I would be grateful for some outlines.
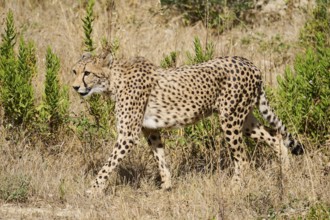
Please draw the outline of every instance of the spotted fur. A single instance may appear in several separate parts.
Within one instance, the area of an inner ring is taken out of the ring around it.
[[[111,53],[105,54],[95,57],[85,53],[73,68],[75,75],[75,81],[72,87],[82,96],[88,96],[93,93],[104,93],[108,95],[116,102],[115,109],[118,137],[112,153],[107,161],[101,169],[92,184],[91,193],[100,192],[105,188],[109,175],[123,159],[139,143],[139,134],[143,133],[153,151],[155,158],[158,162],[163,188],[168,190],[171,186],[171,176],[165,160],[164,146],[161,140],[160,129],[178,127],[193,123],[214,113],[218,113],[220,123],[235,163],[235,176],[239,177],[247,161],[247,157],[243,142],[243,134],[256,140],[265,142],[273,148],[280,155],[284,162],[288,164],[287,153],[289,149],[294,155],[303,153],[303,146],[289,134],[281,120],[275,115],[269,106],[265,94],[261,74],[258,68],[251,62],[244,58],[236,56],[232,57],[219,57],[204,63],[191,66],[183,66],[178,68],[166,70],[159,68],[143,58],[138,57],[125,62],[119,62],[112,59]],[[273,129],[265,127],[251,113],[256,106],[264,118],[272,125]]]

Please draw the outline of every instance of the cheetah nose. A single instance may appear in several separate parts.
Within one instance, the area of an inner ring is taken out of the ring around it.
[[[73,86],[74,90],[78,91],[80,87],[81,86]]]

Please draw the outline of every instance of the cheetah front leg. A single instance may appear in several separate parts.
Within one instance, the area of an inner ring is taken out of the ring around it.
[[[232,158],[233,158],[234,162],[234,169],[235,167],[233,178],[234,182],[240,182],[241,179],[244,172],[249,166],[248,159],[243,141],[243,135],[240,126],[235,126],[230,122],[226,122],[222,121],[222,125],[221,125],[224,132],[226,141],[229,146]],[[240,123],[239,120],[238,123]]]
[[[136,82],[132,81],[132,85],[130,84],[125,85],[123,89],[119,91],[115,108],[116,117],[117,125],[117,129],[118,137],[113,151],[108,160],[101,169],[98,174],[96,178],[92,183],[92,188],[86,192],[90,194],[94,194],[101,193],[105,189],[107,180],[108,180],[109,176],[118,165],[132,148],[138,145],[139,141],[139,136],[141,132],[142,127],[142,123],[144,112],[144,108],[147,100],[146,91],[141,91],[141,87],[134,87]],[[126,92],[130,91],[130,93]]]
[[[108,181],[109,176],[118,165],[123,159],[131,150],[133,147],[137,145],[138,141],[138,137],[134,138],[131,137],[129,138],[120,135],[117,139],[115,146],[109,158],[98,173],[96,179],[93,180],[91,188],[85,192],[89,195],[92,195],[101,194],[106,187],[107,179]]]
[[[222,130],[223,130],[227,144],[230,149],[231,155],[234,161],[235,168],[233,178],[234,182],[240,182],[245,170],[249,168],[247,153],[245,149],[245,145],[243,141],[243,134],[242,130],[244,121],[248,112],[244,111],[245,108],[250,108],[249,106],[245,106],[242,102],[238,102],[234,97],[239,95],[233,93],[230,100],[226,100],[224,99],[219,102],[219,118]]]
[[[153,150],[154,157],[158,164],[158,168],[160,173],[162,183],[161,186],[162,189],[167,190],[171,189],[172,185],[171,184],[171,175],[166,163],[165,158],[164,146],[161,140],[160,132],[157,130],[153,130],[143,129],[143,132],[146,139],[147,139],[148,145],[152,147],[152,152]]]

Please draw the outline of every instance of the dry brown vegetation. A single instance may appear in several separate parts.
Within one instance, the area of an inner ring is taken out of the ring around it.
[[[271,150],[259,144],[255,150],[250,150],[252,170],[247,170],[240,186],[230,181],[231,161],[226,157],[227,149],[223,147],[221,134],[216,137],[216,148],[195,146],[170,134],[166,139],[167,152],[173,176],[174,188],[169,193],[158,190],[159,182],[156,165],[144,141],[139,149],[135,149],[113,176],[106,194],[100,198],[87,198],[84,194],[102,161],[106,159],[112,148],[113,139],[95,140],[87,145],[81,142],[75,134],[65,135],[59,143],[46,145],[40,140],[29,141],[23,131],[16,133],[8,132],[0,120],[0,185],[1,193],[16,192],[6,200],[0,199],[0,219],[209,219],[299,219],[330,219],[330,179],[329,158],[323,155],[324,149],[330,149],[329,141],[320,152],[306,140],[303,140],[308,149],[315,149],[300,157],[292,157],[290,169],[285,173]],[[183,25],[181,15],[160,8],[159,1],[153,0],[115,1],[115,6],[107,10],[107,1],[97,1],[94,9],[96,14],[93,36],[99,50],[102,36],[112,40],[118,38],[120,43],[119,57],[144,56],[153,62],[159,64],[165,54],[179,50],[178,64],[183,64],[186,60],[186,51],[191,51],[194,37],[199,36],[202,41],[214,41],[216,55],[239,55],[249,58],[264,71],[266,81],[271,85],[276,85],[276,75],[283,72],[286,65],[292,64],[295,54],[300,50],[297,44],[299,32],[313,6],[313,1],[289,1],[291,5],[279,0],[265,5],[261,11],[252,11],[249,15],[249,25],[240,25],[219,35],[205,28],[201,22],[189,27]],[[17,30],[27,38],[36,42],[39,73],[34,81],[37,97],[41,98],[44,76],[46,47],[50,45],[61,60],[61,84],[70,85],[72,79],[70,68],[79,57],[83,47],[83,33],[81,19],[84,15],[85,1],[35,0],[19,1],[0,0],[0,23],[2,32],[7,11],[13,10]],[[70,113],[79,113],[85,106],[77,95],[70,91]],[[94,141],[100,149],[86,148],[93,145]]]

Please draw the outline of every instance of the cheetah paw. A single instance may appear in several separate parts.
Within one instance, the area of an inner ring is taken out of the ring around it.
[[[91,188],[85,191],[85,196],[87,196],[89,198],[95,198],[100,196],[103,195],[103,191],[100,189]]]
[[[163,182],[161,185],[161,189],[165,191],[169,191],[173,188],[172,187],[171,181],[165,181],[167,182]]]

